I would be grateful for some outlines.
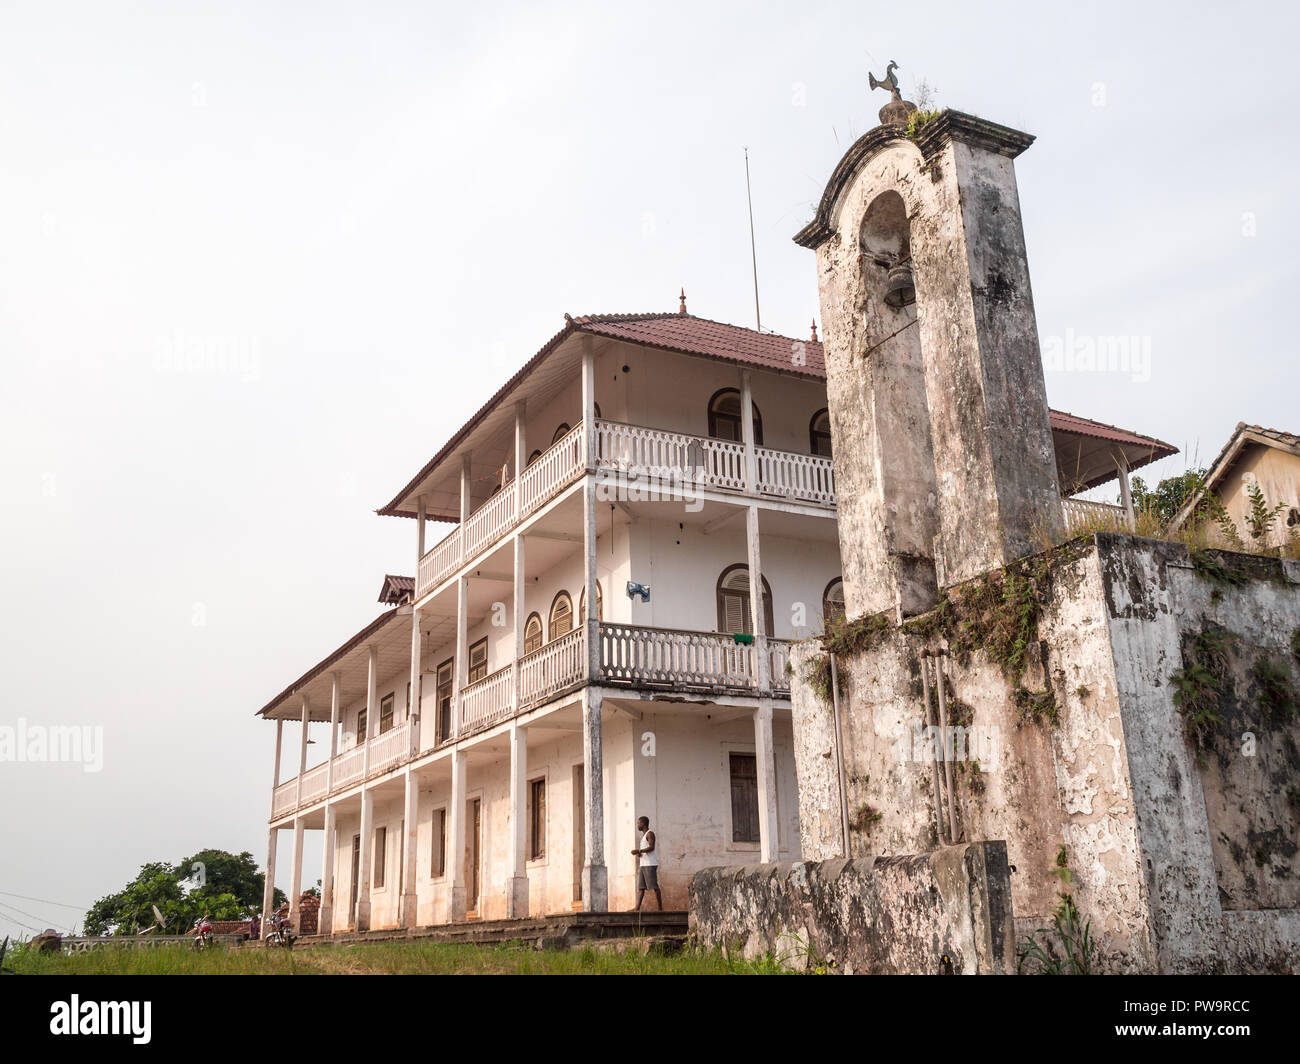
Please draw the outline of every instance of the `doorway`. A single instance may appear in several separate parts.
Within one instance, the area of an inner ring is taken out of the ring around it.
[[[354,929],[357,925],[357,911],[359,892],[360,848],[360,834],[353,836],[352,845],[350,885],[350,924]]]
[[[580,906],[583,899],[582,888],[582,872],[586,857],[585,840],[584,767],[581,762],[573,766],[572,775],[572,828],[573,841],[572,900],[576,906]]]
[[[466,807],[467,826],[465,864],[466,901],[467,915],[477,915],[480,889],[481,821],[481,799],[473,798],[468,801]]]

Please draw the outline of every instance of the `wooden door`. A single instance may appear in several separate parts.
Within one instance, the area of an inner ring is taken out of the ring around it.
[[[572,833],[573,841],[573,866],[572,873],[573,879],[572,898],[574,902],[582,902],[582,872],[585,861],[585,839],[584,766],[576,763],[573,767]]]
[[[477,910],[480,890],[481,814],[481,800],[476,798],[468,801],[466,809],[467,827],[465,862],[465,876],[467,909],[471,911]]]
[[[357,921],[357,908],[359,889],[360,851],[360,834],[353,836],[352,843],[350,901],[350,924],[355,928]]]

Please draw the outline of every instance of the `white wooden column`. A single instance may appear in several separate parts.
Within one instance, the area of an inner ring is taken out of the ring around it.
[[[510,752],[510,805],[511,871],[506,884],[507,918],[521,918],[529,916],[529,883],[526,860],[527,812],[527,732],[515,719],[511,724],[509,736]]]
[[[513,678],[514,708],[517,713],[522,705],[522,673],[520,661],[524,655],[526,615],[526,551],[525,538],[522,533],[515,533],[513,545],[513,568],[512,613],[514,628],[514,665]]]
[[[405,775],[404,838],[401,849],[402,863],[400,874],[401,893],[400,906],[400,925],[405,928],[414,928],[417,923],[417,901],[416,878],[418,829],[418,777],[408,768]]]
[[[300,756],[295,793],[295,807],[301,805],[301,798],[302,778],[306,768],[307,749],[309,734],[309,701],[305,694],[302,699],[300,749]]]
[[[296,933],[300,931],[300,898],[302,890],[302,867],[304,832],[305,826],[301,817],[295,817],[293,828],[293,840],[289,918],[291,925]]]
[[[471,456],[468,452],[462,455],[460,474],[460,526],[463,533],[465,523],[471,514],[471,481],[470,477],[471,461]]]
[[[275,792],[280,784],[280,779],[283,737],[283,719],[276,719],[276,731],[273,774],[273,781],[271,801],[271,818],[274,819]]]
[[[357,931],[370,930],[370,898],[373,822],[373,794],[369,788],[363,786],[361,797],[360,844],[358,863],[358,878],[356,912],[354,918],[354,926]]]
[[[760,859],[764,864],[776,861],[779,846],[772,703],[770,698],[761,698],[760,703],[754,714],[755,746],[758,787],[760,842]]]
[[[468,671],[467,658],[468,652],[467,617],[468,577],[462,576],[457,579],[457,628],[455,656],[454,661],[451,706],[452,713],[451,734],[453,738],[459,738],[461,731],[461,693],[466,683]]]
[[[375,734],[377,710],[377,689],[378,649],[371,644],[368,649],[367,696],[366,732],[364,736],[358,736],[358,741],[365,743],[363,754],[363,780],[368,778],[370,762],[370,738]]]
[[[454,747],[451,756],[451,781],[447,853],[449,888],[448,921],[464,921],[467,910],[467,902],[465,878],[466,822],[466,768],[463,751],[458,747]]]
[[[742,427],[742,435],[745,451],[745,475],[747,494],[756,494],[757,472],[756,445],[753,418],[753,407],[750,371],[741,371],[741,394],[740,398]]]
[[[517,713],[522,704],[522,676],[519,662],[524,653],[524,629],[526,621],[526,556],[524,536],[516,532],[513,544],[513,567],[512,616],[515,635],[513,679],[513,708]],[[522,477],[527,460],[526,419],[526,404],[522,400],[515,403],[515,429],[514,452],[515,472],[513,488],[514,492],[514,511],[517,519],[523,512]]]
[[[268,845],[268,853],[265,874],[262,910],[261,936],[264,940],[270,933],[270,916],[273,910],[278,829],[272,826],[269,830]]]
[[[749,506],[746,512],[746,523],[752,630],[754,635],[755,674],[760,694],[768,694],[771,689],[771,665],[768,646],[768,633],[766,629],[764,583],[762,573],[759,527],[759,512],[757,506]]]
[[[515,404],[514,467],[514,513],[517,520],[523,511],[522,476],[527,464],[526,416],[526,402],[520,399]]]
[[[341,707],[341,682],[340,673],[336,670],[331,673],[331,715],[329,759],[327,769],[327,784],[326,795],[332,794],[333,782],[334,764],[338,751],[339,730]]]
[[[422,495],[417,498],[417,539],[416,582],[418,586],[419,563],[426,552],[426,536],[427,510],[426,497]]]
[[[408,710],[408,754],[413,757],[420,750],[419,737],[421,725],[421,708],[422,658],[423,654],[422,641],[422,612],[418,609],[412,608],[411,656],[410,675],[410,704]]]
[[[336,840],[336,820],[335,807],[327,802],[324,813],[321,895],[321,904],[318,917],[318,933],[328,937],[332,932],[332,923],[334,900],[334,871]]]
[[[597,539],[595,485],[593,472],[595,465],[595,435],[594,414],[595,406],[594,351],[587,337],[583,352],[582,377],[582,406],[587,469],[583,491],[584,513],[583,524],[585,615],[581,619],[585,632],[588,667],[588,682],[597,682],[600,676],[601,654],[597,615],[596,584]]]
[[[599,688],[588,686],[583,691],[584,826],[586,854],[582,872],[582,902],[584,911],[608,912],[608,894],[607,871],[604,856],[603,761],[601,720],[603,696]]]
[[[1135,531],[1136,526],[1135,513],[1132,501],[1129,468],[1126,458],[1122,452],[1115,452],[1114,456],[1115,464],[1119,474],[1120,494],[1120,501],[1125,513],[1125,517],[1129,531]]]

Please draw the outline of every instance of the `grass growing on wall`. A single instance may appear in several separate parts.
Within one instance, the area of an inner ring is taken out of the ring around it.
[[[321,945],[287,951],[254,945],[197,952],[187,946],[134,948],[114,946],[69,956],[12,947],[5,964],[19,974],[203,975],[442,974],[659,975],[732,975],[791,974],[789,970],[770,957],[751,962],[725,955],[721,950],[686,949],[676,953],[630,948],[620,949],[587,947],[570,950],[537,950],[521,942],[490,946],[425,942],[385,942],[342,945]]]

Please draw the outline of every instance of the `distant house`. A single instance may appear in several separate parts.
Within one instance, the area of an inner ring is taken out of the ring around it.
[[[1185,522],[1208,491],[1212,492],[1223,504],[1244,540],[1249,535],[1245,519],[1251,508],[1249,489],[1252,484],[1258,485],[1269,508],[1283,506],[1267,539],[1261,546],[1279,546],[1285,543],[1300,524],[1300,436],[1255,425],[1238,423],[1233,433],[1207,472],[1203,486],[1187,502],[1173,520],[1172,527],[1177,528]]]

